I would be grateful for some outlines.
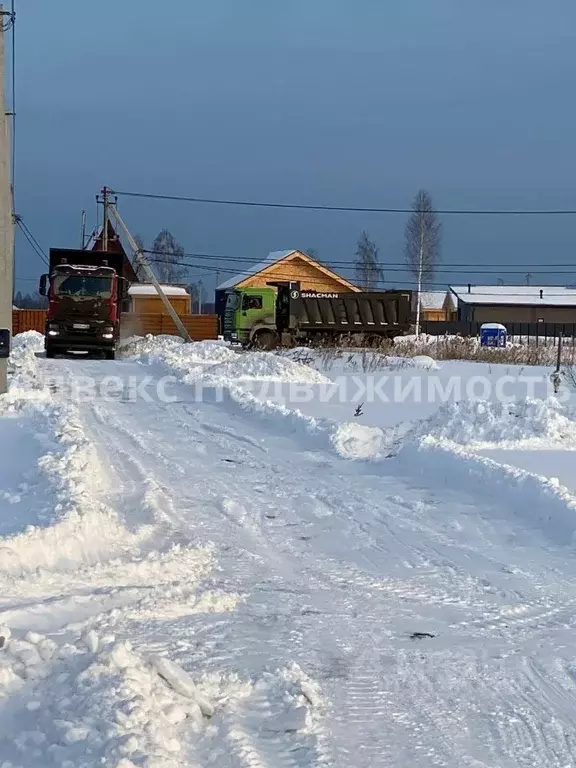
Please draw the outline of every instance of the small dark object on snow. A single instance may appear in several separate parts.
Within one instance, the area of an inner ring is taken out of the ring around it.
[[[415,632],[410,635],[411,640],[412,639],[417,639],[434,638],[435,636],[434,634],[425,632]]]
[[[362,416],[363,414],[362,408],[364,403],[362,403],[356,407],[354,415],[356,417]]]
[[[0,636],[0,649],[2,649],[4,647],[5,643],[6,640],[4,636]]]

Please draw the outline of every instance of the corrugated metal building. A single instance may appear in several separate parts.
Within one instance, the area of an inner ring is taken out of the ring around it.
[[[468,285],[466,286],[451,286],[450,290],[456,299],[459,320],[470,322],[529,323],[576,323],[576,289],[558,286],[488,286]]]

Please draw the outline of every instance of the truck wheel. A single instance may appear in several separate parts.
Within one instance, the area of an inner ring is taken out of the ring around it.
[[[113,350],[106,350],[104,354],[104,359],[109,360],[115,360],[115,351]]]
[[[45,351],[45,355],[47,359],[53,359],[55,356],[55,351],[54,349],[50,347],[46,347]]]
[[[382,344],[385,337],[374,334],[367,336],[366,345],[371,348],[375,349],[379,348]]]
[[[261,331],[256,334],[253,340],[253,345],[256,349],[269,351],[275,349],[278,344],[278,337],[273,331]]]

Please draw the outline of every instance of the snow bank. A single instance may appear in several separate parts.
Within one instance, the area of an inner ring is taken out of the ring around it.
[[[404,445],[396,457],[400,465],[407,469],[411,476],[422,476],[439,488],[458,488],[468,494],[472,492],[486,502],[486,509],[506,510],[527,524],[542,531],[550,541],[562,546],[574,545],[576,529],[576,497],[555,479],[538,475],[479,456],[445,439],[427,437],[418,442],[410,442]],[[494,499],[496,504],[489,504]]]
[[[426,435],[447,439],[459,444],[489,447],[495,444],[501,447],[521,442],[532,444],[536,442],[544,443],[548,448],[552,445],[562,445],[566,447],[576,447],[576,422],[572,410],[563,406],[556,398],[552,397],[545,400],[529,398],[508,403],[493,401],[462,401],[444,405],[429,419],[417,427],[417,431],[421,436]]]
[[[4,765],[39,768],[49,765],[92,768],[103,765],[120,767],[181,768],[194,764],[211,764],[224,749],[229,761],[244,765],[247,756],[271,759],[264,764],[309,765],[328,764],[331,736],[325,731],[323,718],[327,705],[318,684],[296,664],[265,672],[250,680],[216,672],[195,676],[168,657],[136,651],[129,642],[87,629],[72,641],[31,632],[13,635],[8,627],[0,627],[0,705],[4,714],[0,721],[0,752]]]
[[[10,359],[14,363],[31,354],[34,355],[44,352],[44,336],[40,333],[33,330],[21,333],[14,336],[12,342],[12,346]]]
[[[203,382],[208,386],[225,386],[230,383],[257,381],[268,381],[292,383],[319,383],[328,381],[325,377],[310,367],[273,354],[262,352],[236,352],[224,342],[207,341],[184,344],[181,339],[174,337],[149,337],[135,342],[125,348],[125,354],[149,364],[158,363],[163,364],[189,383]]]
[[[133,337],[124,341],[121,346],[122,356],[148,363],[163,363],[181,372],[189,370],[191,366],[206,365],[212,365],[237,358],[237,354],[225,342],[211,341],[194,342],[187,345],[179,336],[162,335],[156,336],[149,335],[145,337]]]
[[[106,489],[108,480],[95,449],[85,434],[76,412],[73,407],[52,403],[46,405],[38,404],[34,423],[41,432],[39,436],[47,450],[37,463],[37,482],[44,485],[43,527],[29,525],[23,533],[0,540],[0,573],[21,574],[41,568],[65,570],[73,570],[82,564],[96,563],[115,554],[133,550],[146,536],[145,528],[137,534],[129,533],[114,511],[100,501],[102,491]]]
[[[134,357],[144,363],[161,363],[188,384],[202,386],[205,392],[212,388],[219,391],[219,399],[228,409],[262,416],[275,431],[301,433],[308,443],[312,439],[321,447],[334,449],[342,457],[348,459],[373,459],[381,457],[386,447],[387,437],[381,429],[363,426],[353,422],[339,424],[330,420],[305,415],[299,409],[292,409],[273,401],[256,397],[243,384],[251,382],[275,382],[296,385],[331,384],[330,379],[308,365],[294,361],[287,357],[265,352],[236,353],[221,342],[202,342],[185,345],[173,337],[148,337],[136,351]]]
[[[41,768],[48,764],[63,766],[98,766],[103,764],[127,767],[135,765],[160,766],[189,766],[185,743],[194,734],[202,734],[208,718],[214,714],[214,707],[189,674],[169,659],[154,657],[148,660],[133,650],[129,642],[117,642],[113,636],[101,637],[94,631],[87,632],[73,643],[59,642],[31,632],[23,638],[13,638],[5,627],[0,633],[4,640],[0,653],[0,701],[4,698],[3,717],[0,721],[0,750],[4,764]]]
[[[327,378],[309,366],[265,352],[251,352],[240,355],[236,355],[234,359],[217,366],[211,367],[207,372],[214,381],[224,382],[228,379],[232,381],[269,381],[304,384],[327,383]]]
[[[41,568],[70,570],[87,563],[94,563],[113,554],[132,550],[148,535],[145,528],[134,534],[128,532],[114,511],[100,501],[102,492],[108,487],[108,476],[101,463],[95,447],[88,438],[75,407],[51,399],[50,393],[43,390],[42,398],[28,401],[8,395],[5,415],[13,416],[18,412],[21,429],[28,430],[31,437],[42,445],[42,454],[34,466],[29,467],[30,481],[36,493],[28,499],[18,499],[22,505],[33,503],[38,505],[42,526],[28,524],[22,533],[0,539],[0,573],[19,575]],[[3,433],[3,421],[0,414],[0,441]],[[22,412],[23,401],[26,405],[25,419]],[[0,498],[0,512],[6,502]],[[21,511],[24,520],[30,516]]]
[[[29,331],[18,335],[13,338],[11,354],[8,361],[9,383],[8,393],[0,396],[0,415],[20,412],[29,400],[50,400],[50,393],[48,389],[38,376],[37,355],[44,352],[44,336],[34,331]]]

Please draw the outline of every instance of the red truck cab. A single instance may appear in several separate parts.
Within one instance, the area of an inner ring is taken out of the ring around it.
[[[126,294],[126,282],[108,262],[105,253],[100,253],[94,259],[94,252],[79,251],[84,255],[89,254],[91,260],[100,263],[85,264],[68,263],[68,257],[62,257],[60,250],[57,264],[51,254],[51,273],[41,276],[40,293],[49,299],[46,321],[45,348],[47,357],[54,357],[57,353],[79,352],[94,353],[109,359],[114,359],[120,332],[121,303]]]

